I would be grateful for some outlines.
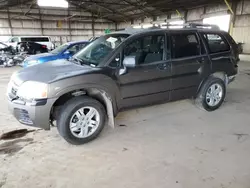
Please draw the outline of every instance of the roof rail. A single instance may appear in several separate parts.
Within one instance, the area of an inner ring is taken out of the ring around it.
[[[189,23],[189,26],[192,28],[198,28],[211,29],[220,30],[219,26],[210,24],[201,24],[193,23]]]
[[[219,26],[210,24],[203,24],[193,23],[177,24],[169,24],[167,23],[161,26],[171,26],[169,27],[174,26],[183,26],[183,28],[192,28],[199,29],[197,28],[204,29],[209,29],[220,30]]]
[[[172,24],[167,23],[159,25],[157,24],[153,24],[153,26],[151,27],[145,28],[148,29],[158,29],[163,27],[164,26],[169,28],[173,27],[171,28],[185,28],[202,29],[207,29],[220,30],[219,26],[210,24],[206,24],[192,23],[176,24]],[[142,27],[140,28],[134,28],[131,26],[126,28],[124,29],[127,30],[138,30],[138,31],[142,30],[142,31],[146,29]]]

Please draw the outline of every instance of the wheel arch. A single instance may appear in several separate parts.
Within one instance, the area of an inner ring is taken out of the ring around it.
[[[91,85],[93,86],[77,87],[73,87],[67,88],[62,91],[58,92],[57,95],[58,99],[55,101],[52,107],[50,112],[52,121],[53,120],[55,120],[58,115],[59,112],[60,114],[60,108],[69,100],[75,97],[80,96],[87,96],[95,99],[102,103],[105,108],[107,113],[108,119],[108,124],[112,127],[114,127],[114,118],[118,112],[116,98],[115,94],[110,94],[105,88]]]
[[[222,71],[218,72],[215,72],[211,74],[202,80],[199,86],[197,91],[196,92],[196,96],[198,95],[204,83],[211,77],[219,78],[224,81],[224,82],[227,86],[228,82],[228,78],[226,73]]]

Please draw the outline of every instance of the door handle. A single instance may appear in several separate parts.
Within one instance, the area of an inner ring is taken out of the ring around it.
[[[197,60],[200,64],[205,63],[205,58],[200,58],[202,59]]]
[[[164,63],[165,64],[161,64],[156,67],[160,70],[164,70],[163,71],[168,69],[168,64]]]

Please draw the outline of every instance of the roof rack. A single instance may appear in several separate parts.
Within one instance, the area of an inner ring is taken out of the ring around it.
[[[211,29],[220,30],[219,26],[217,25],[207,24],[203,24],[191,23],[188,25],[192,28],[196,28]]]
[[[193,23],[177,24],[170,24],[166,23],[168,24],[164,24],[160,26],[171,26],[169,27],[174,26],[183,26],[183,28],[191,28],[200,29],[198,28],[203,29],[209,29],[220,30],[219,26],[210,24],[203,24]]]
[[[132,26],[130,27],[125,28],[125,30],[130,31],[128,30],[133,30],[142,31],[146,29],[159,29],[163,27],[164,26],[170,29],[172,28],[176,28],[181,29],[181,28],[198,29],[205,29],[220,30],[219,26],[215,25],[207,24],[189,23],[179,24],[173,24],[165,23],[160,25],[156,24],[152,24],[154,25],[152,27],[144,28],[140,27],[142,28],[133,28]]]

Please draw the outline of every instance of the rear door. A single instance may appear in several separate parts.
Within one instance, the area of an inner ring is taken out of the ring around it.
[[[158,101],[168,101],[169,97],[171,82],[170,78],[171,74],[171,64],[166,54],[167,45],[166,40],[166,34],[163,32],[154,32],[154,34],[150,34],[138,37],[139,38],[134,39],[126,45],[123,51],[123,57],[130,56],[136,56],[136,66],[132,68],[128,68],[125,74],[120,75],[117,77],[120,88],[122,100],[122,106],[123,108],[141,105],[152,104]]]
[[[223,33],[217,32],[201,32],[202,37],[203,37],[205,42],[207,45],[208,50],[212,64],[212,72],[224,72],[229,76],[237,74],[237,61],[232,48],[229,44]]]
[[[173,31],[170,33],[171,43],[171,52],[172,74],[172,80],[170,100],[176,100],[185,98],[189,98],[195,95],[204,77],[209,74],[210,70],[210,62],[207,54],[203,44],[197,32],[195,31]]]

